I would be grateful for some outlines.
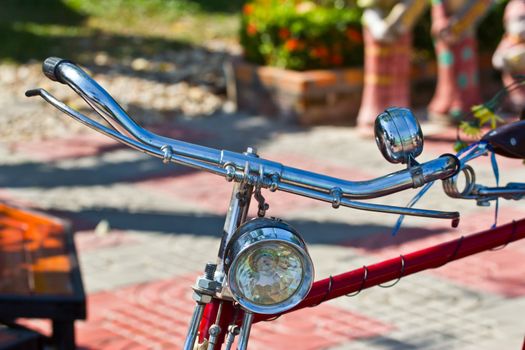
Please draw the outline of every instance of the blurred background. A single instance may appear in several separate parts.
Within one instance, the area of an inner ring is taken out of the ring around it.
[[[180,349],[193,306],[190,287],[206,262],[215,258],[231,189],[225,181],[213,175],[171,165],[129,149],[85,127],[58,112],[39,99],[24,97],[25,90],[42,86],[73,107],[88,114],[92,112],[73,91],[42,76],[41,62],[50,55],[74,60],[85,68],[140,124],[160,134],[216,148],[241,152],[253,145],[263,157],[293,166],[352,180],[365,180],[402,169],[385,161],[372,140],[357,134],[350,118],[342,122],[311,125],[237,108],[228,77],[229,63],[245,60],[250,64],[297,70],[344,68],[363,70],[362,10],[351,0],[286,1],[260,0],[5,0],[0,1],[0,200],[45,212],[72,222],[88,301],[88,322],[77,322],[77,343],[81,349]],[[518,244],[403,280],[394,288],[366,290],[356,298],[345,298],[253,328],[252,349],[516,349],[523,341],[523,311],[525,307],[525,263],[525,246]],[[402,231],[395,237],[390,234],[397,216],[343,209],[334,210],[328,205],[281,193],[265,193],[270,204],[269,215],[283,218],[303,233],[310,246],[318,279],[491,227],[495,208],[480,208],[474,203],[447,198],[438,185],[417,205],[426,208],[460,211],[465,219],[456,231],[444,220],[406,219]],[[417,107],[424,111],[435,86],[434,51],[430,34],[430,12],[425,13],[414,30],[413,65],[425,67],[425,80],[415,88],[423,92]],[[501,86],[499,74],[490,67],[490,57],[503,34],[502,15],[506,1],[498,1],[479,27],[478,35],[486,76],[490,84],[483,87],[488,96]],[[422,162],[453,151],[456,128],[424,122],[425,144]],[[312,54],[282,28],[289,28],[315,43],[346,47],[341,54],[328,57],[323,49]],[[500,160],[501,184],[525,178],[522,161],[505,159]],[[500,201],[500,223],[520,218],[525,210],[523,203]],[[489,185],[495,182],[489,160],[478,161],[479,179]],[[406,191],[379,201],[404,207],[416,191]],[[24,324],[49,335],[49,323],[25,319]],[[255,73],[245,70],[248,80]]]

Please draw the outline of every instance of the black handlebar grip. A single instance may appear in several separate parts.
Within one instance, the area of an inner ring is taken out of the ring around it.
[[[56,57],[48,57],[43,63],[42,68],[43,72],[49,79],[63,83],[64,83],[61,78],[59,73],[57,70],[58,66],[63,63],[67,62],[68,63],[72,63],[71,61],[64,59]]]

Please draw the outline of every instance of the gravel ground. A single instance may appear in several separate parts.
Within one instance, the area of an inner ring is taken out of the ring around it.
[[[231,110],[232,106],[226,101],[223,63],[231,55],[218,44],[210,49],[194,48],[168,52],[147,58],[133,58],[117,61],[103,52],[95,53],[92,62],[86,68],[93,76],[136,120],[145,125],[159,123],[177,117],[192,118],[209,116],[219,111]],[[41,71],[41,62],[19,65],[0,64],[0,105],[2,109],[0,116],[0,142],[9,142],[49,138],[66,133],[80,133],[86,130],[82,125],[64,116],[38,99],[28,99],[23,95],[28,88],[43,87],[73,107],[85,112],[89,110],[85,103],[69,89],[45,78]]]

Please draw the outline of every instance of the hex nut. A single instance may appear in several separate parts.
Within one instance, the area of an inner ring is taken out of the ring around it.
[[[219,284],[215,281],[204,278],[199,278],[197,281],[197,286],[200,290],[201,289],[212,291],[216,291],[217,287],[218,289]]]
[[[206,304],[212,301],[212,296],[210,295],[198,293],[194,291],[192,295],[192,299],[198,303],[201,303]]]

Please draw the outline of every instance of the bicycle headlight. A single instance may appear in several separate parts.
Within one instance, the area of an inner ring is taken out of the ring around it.
[[[228,284],[234,298],[242,307],[255,313],[272,314],[286,311],[301,302],[307,295],[312,285],[314,277],[313,263],[307,251],[306,244],[297,232],[286,223],[272,219],[257,218],[239,227],[231,239],[226,251],[226,260]]]

